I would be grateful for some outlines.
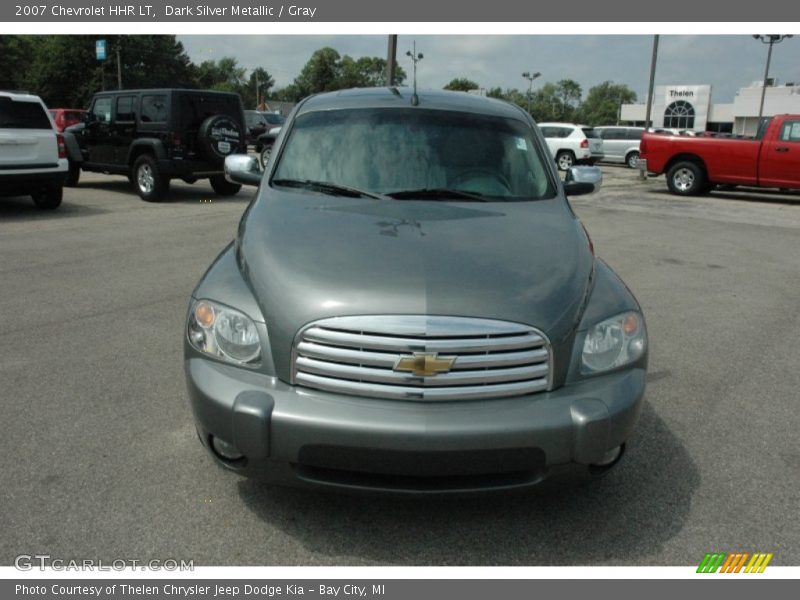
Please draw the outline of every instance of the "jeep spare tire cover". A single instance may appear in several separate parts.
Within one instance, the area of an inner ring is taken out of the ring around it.
[[[221,164],[228,155],[234,154],[240,151],[241,137],[241,126],[232,118],[225,115],[215,115],[204,120],[199,129],[198,134],[199,150],[206,159],[215,164]]]

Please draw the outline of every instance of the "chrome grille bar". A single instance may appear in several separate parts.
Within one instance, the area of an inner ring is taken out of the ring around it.
[[[435,401],[497,398],[534,393],[550,389],[552,375],[552,353],[545,334],[528,326],[502,321],[456,317],[390,315],[377,316],[338,317],[312,323],[297,335],[293,355],[293,383],[311,388],[344,394],[389,399]],[[450,365],[442,372],[425,371],[423,367],[410,367],[417,358],[425,365],[429,358]]]

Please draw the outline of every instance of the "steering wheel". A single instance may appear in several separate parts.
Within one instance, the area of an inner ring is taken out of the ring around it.
[[[449,181],[448,187],[487,194],[488,195],[501,195],[510,192],[511,187],[507,179],[501,174],[495,171],[483,168],[474,168],[460,172]],[[495,189],[488,192],[485,188],[487,185],[491,188]],[[493,193],[498,187],[502,188],[499,193]]]

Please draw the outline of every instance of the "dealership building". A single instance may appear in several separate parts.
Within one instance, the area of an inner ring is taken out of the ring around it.
[[[717,104],[712,102],[712,85],[663,85],[655,87],[651,113],[652,126],[656,128],[683,129],[722,132],[744,135],[755,135],[757,128],[763,82],[757,81],[750,86],[739,89],[732,103]],[[763,116],[788,113],[800,114],[800,81],[781,84],[775,79],[769,79],[765,94]],[[623,104],[620,113],[621,121],[630,125],[645,126],[646,104]]]

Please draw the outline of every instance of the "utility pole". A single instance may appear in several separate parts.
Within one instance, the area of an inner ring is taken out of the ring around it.
[[[118,39],[116,50],[117,70],[118,89],[123,89],[122,82],[122,76],[121,57],[120,48],[121,40]]]
[[[651,114],[653,102],[655,73],[656,69],[659,35],[654,35],[652,53],[648,94],[645,123],[645,130],[651,126]]]
[[[390,35],[388,37],[387,59],[386,74],[386,83],[387,87],[395,87],[396,56],[397,46],[397,35]]]
[[[763,111],[765,99],[765,94],[767,85],[773,45],[781,42],[785,39],[793,37],[790,35],[761,35],[757,34],[752,37],[769,46],[763,81],[757,125],[757,132],[760,127]]]

